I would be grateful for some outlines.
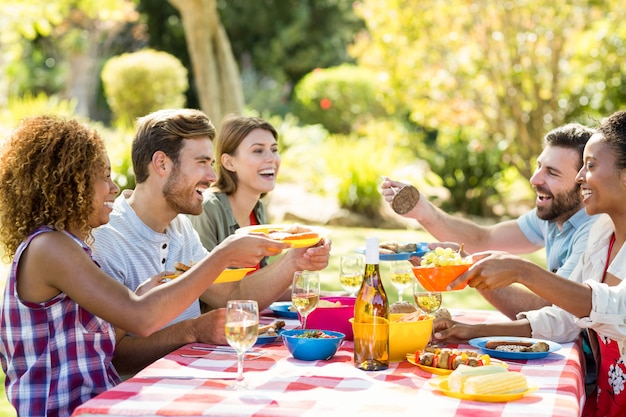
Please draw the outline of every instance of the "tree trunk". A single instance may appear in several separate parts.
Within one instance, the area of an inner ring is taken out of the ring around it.
[[[225,114],[236,112],[241,113],[244,107],[243,90],[237,65],[233,55],[229,40],[219,17],[216,6],[216,0],[168,0],[178,11],[181,15],[186,40],[192,64],[192,68],[201,108],[211,119],[218,129]]]

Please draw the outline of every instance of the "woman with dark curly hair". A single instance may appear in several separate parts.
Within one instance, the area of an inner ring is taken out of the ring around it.
[[[119,377],[111,362],[116,342],[116,327],[141,336],[147,336],[170,322],[199,297],[224,269],[239,261],[241,250],[227,245],[215,250],[181,278],[156,286],[166,272],[154,277],[134,293],[121,283],[104,273],[92,259],[89,242],[91,230],[108,222],[118,188],[111,178],[111,168],[102,139],[95,131],[74,120],[51,116],[39,116],[24,120],[0,149],[0,235],[5,257],[13,259],[0,311],[0,361],[6,376],[5,386],[8,398],[20,416],[69,416],[77,406],[119,382]],[[275,251],[275,247],[259,250],[254,237],[248,236],[246,246],[257,246],[250,262],[256,262]],[[277,242],[279,252],[283,247]]]

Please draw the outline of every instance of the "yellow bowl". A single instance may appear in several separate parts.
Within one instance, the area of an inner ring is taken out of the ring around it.
[[[460,265],[438,266],[437,267],[429,266],[423,266],[413,267],[412,269],[415,276],[423,287],[428,291],[435,292],[440,292],[447,291],[446,287],[463,273],[467,271],[472,264],[462,264]],[[463,283],[460,287],[455,288],[455,291],[466,287],[467,283]]]
[[[424,319],[419,321],[401,322],[396,321],[405,314],[390,314],[389,345],[390,343],[390,360],[396,362],[402,361],[406,360],[406,354],[410,353],[414,354],[416,350],[423,350],[429,342],[432,332],[432,328],[433,318]]]

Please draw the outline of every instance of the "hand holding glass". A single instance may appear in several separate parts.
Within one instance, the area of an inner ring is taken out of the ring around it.
[[[258,335],[258,324],[259,320],[258,305],[256,301],[252,300],[228,300],[226,310],[226,323],[225,328],[226,338],[230,346],[234,348],[237,353],[238,361],[238,370],[237,379],[235,383],[228,388],[237,390],[252,389],[244,382],[243,371],[243,364],[245,352],[256,343]]]
[[[318,272],[306,271],[296,271],[294,274],[292,286],[292,303],[299,313],[302,318],[302,329],[306,329],[306,319],[309,313],[317,307],[320,295],[320,278]]]
[[[341,257],[340,262],[340,283],[344,289],[348,292],[350,297],[355,297],[362,284],[364,272],[364,257],[361,255],[355,254],[353,255],[346,255]]]

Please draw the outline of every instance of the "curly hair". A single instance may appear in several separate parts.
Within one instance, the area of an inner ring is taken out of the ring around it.
[[[215,143],[215,150],[218,180],[212,186],[229,195],[234,193],[237,189],[238,181],[237,174],[225,168],[221,162],[221,155],[226,154],[235,155],[238,147],[247,136],[251,132],[255,129],[262,129],[270,132],[275,139],[278,140],[278,134],[275,128],[268,122],[261,118],[241,116],[234,114],[226,116],[223,121],[221,129]]]
[[[3,246],[5,258],[11,258],[22,241],[39,226],[46,225],[59,230],[74,228],[88,235],[91,230],[88,219],[93,211],[94,179],[103,172],[107,163],[104,142],[97,132],[75,120],[51,115],[42,115],[24,119],[0,149],[0,241]]]

